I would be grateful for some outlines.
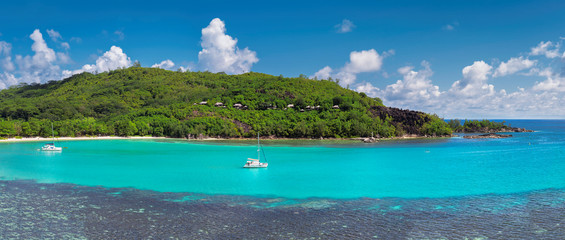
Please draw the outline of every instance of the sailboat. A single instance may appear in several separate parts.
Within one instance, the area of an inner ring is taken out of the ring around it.
[[[56,147],[54,143],[54,136],[53,123],[52,126],[52,137],[53,141],[51,143],[47,143],[40,149],[43,151],[62,151],[62,147]]]
[[[261,151],[259,133],[258,135],[258,148],[257,150],[258,154],[258,158],[256,159],[248,158],[246,164],[242,167],[247,168],[265,168],[269,165],[268,164],[267,162],[260,162],[260,153]]]

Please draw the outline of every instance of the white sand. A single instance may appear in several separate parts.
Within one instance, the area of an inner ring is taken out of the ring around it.
[[[99,137],[95,136],[96,137],[56,137],[55,139],[56,141],[73,140],[109,140],[130,139],[165,139],[165,137],[147,137],[143,136],[130,137],[108,136],[103,136]],[[0,139],[0,143],[3,142],[24,142],[45,141],[50,141],[53,139],[51,138],[36,137],[32,137],[30,138],[16,138]]]

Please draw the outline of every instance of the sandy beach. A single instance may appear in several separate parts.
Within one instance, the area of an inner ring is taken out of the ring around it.
[[[121,140],[152,139],[169,139],[176,140],[199,141],[211,141],[226,140],[230,141],[239,140],[256,140],[256,138],[220,138],[208,137],[201,139],[172,138],[168,137],[139,136],[124,137],[116,136],[92,136],[88,137],[56,137],[54,141],[68,141],[91,140]],[[325,138],[321,139],[317,138],[283,138],[271,137],[267,136],[265,137],[261,137],[261,140],[270,140],[268,141],[277,140],[285,141],[292,140],[319,141],[319,140],[334,141],[362,141],[367,138],[360,137],[354,138]],[[36,137],[13,138],[0,139],[0,143],[4,142],[8,143],[21,142],[43,142],[52,141],[52,138]],[[375,138],[375,140],[380,141],[410,139],[415,139],[446,138],[444,137],[431,137],[412,135],[404,135],[404,136],[389,138]]]
[[[130,137],[108,136],[95,136],[93,137],[57,137],[56,136],[55,141],[61,141],[88,140],[110,140],[131,139],[167,139],[164,137],[160,137],[138,136]],[[33,142],[52,141],[52,138],[34,137],[30,137],[32,138],[16,138],[0,139],[0,142]]]

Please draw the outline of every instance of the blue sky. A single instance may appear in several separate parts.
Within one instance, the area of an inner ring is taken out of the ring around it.
[[[13,1],[2,4],[0,32],[0,89],[22,82],[44,82],[84,71],[94,72],[129,66],[136,60],[148,68],[164,61],[160,68],[220,71],[236,74],[249,71],[288,76],[305,75],[320,78],[340,78],[341,85],[382,99],[386,105],[435,113],[445,118],[565,118],[565,45],[565,1],[347,1],[287,1],[275,3],[267,1],[164,1],[145,3],[130,1],[102,1],[90,2],[68,1]]]

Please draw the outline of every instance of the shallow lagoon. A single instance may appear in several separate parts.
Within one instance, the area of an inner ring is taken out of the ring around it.
[[[149,140],[70,141],[59,143],[69,148],[61,153],[46,153],[37,151],[41,143],[0,143],[0,193],[0,238],[132,238],[169,237],[189,239],[202,238],[268,238],[281,239],[304,238],[379,238],[394,239],[417,238],[500,238],[556,239],[565,235],[563,216],[565,212],[565,143],[565,121],[524,121],[512,121],[513,125],[536,130],[536,133],[515,133],[515,138],[469,140],[460,138],[381,141],[377,144],[337,143],[330,141],[263,141],[270,167],[266,169],[241,169],[246,157],[256,157],[255,141],[232,141],[190,142],[174,140]]]
[[[533,133],[514,133],[514,138],[469,140],[460,138],[381,141],[375,144],[352,143],[338,144],[332,141],[263,141],[269,169],[243,169],[242,165],[248,157],[256,157],[256,146],[254,141],[227,141],[193,142],[178,140],[126,140],[62,141],[57,144],[69,148],[60,153],[36,151],[42,144],[37,142],[0,144],[0,176],[5,180],[35,180],[41,183],[68,183],[91,186],[125,187],[166,192],[181,192],[298,198],[316,197],[341,199],[395,197],[410,198],[463,196],[494,193],[511,193],[552,188],[565,188],[565,138],[564,123],[556,121],[519,121],[513,124],[537,130]]]

